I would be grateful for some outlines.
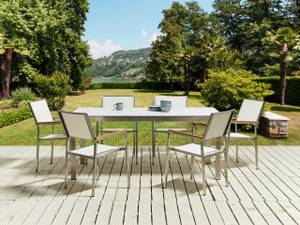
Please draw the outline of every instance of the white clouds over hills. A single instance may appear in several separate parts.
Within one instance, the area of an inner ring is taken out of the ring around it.
[[[88,41],[88,42],[90,49],[90,53],[93,59],[97,59],[104,56],[110,56],[113,52],[118,51],[122,49],[120,45],[114,43],[113,41],[109,40],[108,40],[103,43],[99,43],[95,41],[91,40]]]

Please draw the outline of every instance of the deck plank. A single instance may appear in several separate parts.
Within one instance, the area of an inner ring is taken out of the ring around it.
[[[100,159],[100,168],[97,172],[96,189],[96,196],[91,199],[92,164],[90,160],[87,165],[77,165],[77,181],[68,180],[68,188],[64,189],[64,155],[63,146],[56,148],[54,164],[49,164],[49,146],[42,146],[39,172],[35,173],[35,146],[0,146],[0,224],[73,224],[136,224],[145,225],[168,224],[172,225],[183,224],[201,224],[205,225],[224,224],[228,225],[239,224],[300,224],[300,146],[260,146],[259,151],[260,170],[255,170],[253,146],[240,146],[240,162],[236,164],[234,145],[230,150],[228,165],[230,186],[226,187],[223,175],[219,181],[214,179],[215,172],[214,161],[206,167],[206,173],[208,188],[206,197],[202,195],[201,165],[200,159],[196,160],[196,168],[193,179],[190,179],[190,157],[186,158],[183,154],[171,153],[170,164],[170,171],[167,189],[162,188],[166,156],[165,147],[158,147],[159,151],[153,165],[151,161],[151,148],[147,146],[140,147],[139,161],[137,165],[131,153],[131,188],[127,190],[126,168],[124,151],[109,155]]]

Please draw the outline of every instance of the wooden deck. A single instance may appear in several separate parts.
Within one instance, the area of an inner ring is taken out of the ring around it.
[[[126,189],[126,171],[123,152],[106,157],[101,159],[101,168],[97,182],[96,197],[90,199],[91,189],[91,162],[88,166],[78,165],[78,181],[70,181],[68,189],[64,189],[63,185],[64,169],[63,148],[59,147],[55,153],[55,161],[54,165],[49,165],[49,147],[43,147],[41,153],[40,172],[35,173],[35,147],[4,147],[0,148],[0,224],[72,224],[110,224],[115,225],[124,224],[159,225],[168,224],[172,225],[181,224],[185,225],[196,224],[243,224],[273,225],[280,224],[300,224],[300,147],[260,147],[260,170],[255,170],[254,159],[254,151],[252,147],[243,147],[240,151],[240,162],[238,166],[234,161],[235,157],[233,148],[230,153],[229,168],[229,176],[230,186],[226,188],[224,179],[216,181],[213,177],[215,171],[212,163],[207,171],[209,190],[206,197],[200,196],[201,186],[201,177],[199,168],[194,181],[189,179],[190,162],[181,154],[171,156],[171,172],[167,190],[162,188],[162,178],[165,162],[165,149],[161,146],[159,157],[155,159],[155,166],[151,165],[149,147],[141,147],[142,156],[138,165],[132,163],[131,189]]]

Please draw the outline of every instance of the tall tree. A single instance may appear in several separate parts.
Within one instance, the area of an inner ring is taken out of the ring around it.
[[[164,17],[159,26],[162,34],[152,45],[152,51],[150,55],[150,61],[148,62],[146,71],[150,79],[157,81],[177,82],[181,83],[184,88],[186,96],[188,95],[190,90],[190,86],[197,80],[203,81],[206,77],[207,71],[213,63],[212,62],[213,60],[216,64],[218,59],[212,59],[213,52],[227,51],[228,54],[229,50],[226,46],[224,39],[217,34],[214,30],[215,29],[214,24],[210,22],[209,17],[199,6],[196,2],[188,2],[184,5],[174,1],[170,9],[163,10]],[[228,57],[222,57],[225,61]],[[217,42],[219,44],[213,44]]]
[[[13,10],[9,10],[10,14],[5,15],[15,22],[10,24],[5,24],[6,21],[2,20],[2,25],[7,26],[8,29],[4,29],[4,27],[0,25],[0,70],[1,80],[0,78],[1,85],[0,94],[0,98],[10,98],[10,85],[12,78],[12,70],[13,60],[14,56],[18,55],[22,57],[29,54],[29,53],[25,46],[25,40],[21,37],[19,37],[13,32],[12,27],[20,29],[27,28],[24,26],[22,26],[23,20],[20,13],[18,11],[14,10],[16,5],[12,3],[8,5],[8,2],[3,2],[2,5],[5,9],[9,8]],[[2,15],[4,15],[5,11],[0,11],[0,20]]]
[[[247,41],[245,35],[246,35],[245,20],[245,14],[242,2],[241,0],[215,0],[213,5],[214,9],[213,15],[220,21],[222,28],[221,33],[227,40],[229,44],[232,48],[242,52],[244,47],[245,42]]]
[[[57,71],[71,75],[72,84],[75,88],[79,86],[84,68],[91,63],[87,43],[81,40],[84,30],[84,22],[86,18],[86,14],[88,9],[88,0],[72,0],[68,1],[62,0],[52,0],[48,1],[38,0],[4,0],[0,5],[0,31],[6,34],[10,42],[14,39],[23,39],[26,47],[30,53],[28,57],[21,57],[15,54],[12,73],[15,80],[25,82],[36,73],[50,75]]]
[[[280,104],[285,105],[286,80],[286,76],[287,78],[289,68],[292,62],[295,58],[300,57],[300,35],[296,32],[290,27],[282,27],[275,31],[268,31],[266,37],[262,40],[265,45],[264,53],[268,55],[273,60],[273,64],[279,64],[280,84]]]

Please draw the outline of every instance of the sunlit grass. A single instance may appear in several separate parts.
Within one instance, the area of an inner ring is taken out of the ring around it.
[[[182,92],[171,92],[139,90],[115,89],[104,89],[102,90],[89,90],[84,95],[74,96],[68,96],[66,99],[66,103],[64,110],[72,111],[78,107],[89,106],[96,107],[100,105],[100,97],[103,95],[134,95],[136,98],[136,107],[146,107],[152,104],[155,95],[182,95]],[[281,106],[277,104],[270,104],[271,110],[282,115],[290,118],[289,125],[289,138],[270,138],[259,136],[259,141],[260,145],[300,145],[300,107],[288,106]],[[19,123],[0,129],[0,145],[36,145],[36,128],[33,119],[29,119]],[[151,145],[151,122],[139,122],[139,145]],[[157,126],[164,127],[184,127],[191,128],[191,124],[182,122],[159,122]],[[189,106],[204,106],[201,102],[200,95],[198,92],[192,92],[188,102]],[[105,122],[103,127],[128,127],[133,126],[132,122]],[[166,134],[157,134],[157,145],[166,145]],[[122,144],[121,140],[119,138],[106,142],[110,144]],[[182,143],[184,140],[175,138],[174,143]],[[43,130],[44,133],[50,132],[50,128],[45,127]],[[59,125],[55,130],[62,132],[62,129]],[[249,141],[240,144],[254,144],[250,141]],[[130,144],[132,144],[132,135],[130,135]],[[64,142],[57,142],[61,146]],[[53,113],[56,118],[58,113]],[[42,142],[45,144],[49,144],[49,142]],[[93,124],[95,126],[94,121]]]

